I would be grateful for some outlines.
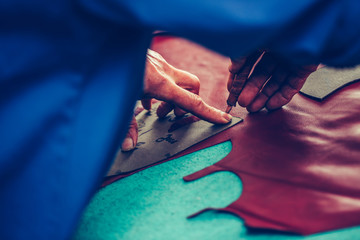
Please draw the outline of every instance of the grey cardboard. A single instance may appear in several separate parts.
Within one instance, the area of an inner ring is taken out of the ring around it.
[[[136,148],[133,151],[127,152],[118,151],[116,158],[107,176],[111,176],[131,172],[171,157],[195,144],[208,138],[224,130],[229,128],[242,121],[242,119],[234,117],[231,122],[225,125],[217,125],[201,120],[187,124],[173,131],[169,132],[170,127],[180,120],[172,113],[163,119],[159,119],[156,114],[156,110],[154,109],[150,111],[145,111],[145,110],[138,114],[136,118],[138,123],[139,133],[138,143]],[[185,117],[189,117],[188,113]]]
[[[353,68],[339,69],[332,68],[328,67],[324,67],[316,71],[309,76],[300,92],[318,100],[322,100],[329,95],[338,89],[352,82],[360,79],[360,66],[358,66]]]

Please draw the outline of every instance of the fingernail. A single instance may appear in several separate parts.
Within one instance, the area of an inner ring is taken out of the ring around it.
[[[229,123],[232,119],[232,116],[231,115],[224,112],[222,115]]]
[[[125,138],[125,139],[122,144],[122,151],[128,151],[133,150],[135,146],[134,145],[133,139],[129,137]]]

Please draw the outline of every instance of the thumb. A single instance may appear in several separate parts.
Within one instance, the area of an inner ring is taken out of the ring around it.
[[[133,115],[133,118],[130,124],[128,132],[123,142],[121,147],[122,151],[128,151],[133,150],[136,146],[138,138],[138,126],[135,118]]]

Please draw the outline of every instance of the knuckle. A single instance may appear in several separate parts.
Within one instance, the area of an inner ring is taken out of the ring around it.
[[[293,91],[296,92],[301,88],[303,84],[302,81],[298,81],[292,82],[294,81],[289,81],[288,83],[288,87],[289,91]]]
[[[198,93],[198,91],[200,88],[200,80],[197,76],[193,75],[193,81],[192,85],[193,83],[193,87]]]
[[[234,80],[232,86],[235,88],[241,88],[243,87],[245,83],[247,78],[245,77],[238,76],[235,81]]]
[[[267,89],[263,89],[261,92],[261,94],[262,94],[268,98],[270,98],[273,92],[277,91],[275,90],[270,89],[272,88],[265,88]]]
[[[135,118],[132,119],[134,120],[132,120],[130,125],[132,128],[136,128],[137,130],[138,126],[137,122]]]
[[[249,81],[246,83],[247,87],[255,89],[259,89],[259,91],[262,87],[262,81],[258,79],[254,78],[252,79],[250,80],[252,81]]]
[[[204,107],[204,103],[200,96],[199,96],[195,94],[192,94],[190,95],[191,99],[191,105],[193,109],[202,109]]]
[[[136,120],[132,120],[129,126],[129,131],[128,129],[129,133],[136,131],[135,132],[139,131],[138,130],[138,125]]]
[[[284,103],[283,105],[287,104],[298,91],[297,90],[292,88],[289,85],[288,87],[284,87],[280,92],[281,97],[284,99]]]

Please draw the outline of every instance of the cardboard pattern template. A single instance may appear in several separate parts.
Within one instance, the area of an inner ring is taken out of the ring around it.
[[[136,118],[138,125],[138,132],[139,136],[137,146],[133,151],[125,152],[119,151],[115,160],[107,176],[112,176],[131,172],[145,167],[169,158],[191,146],[228,128],[242,121],[242,119],[234,117],[230,124],[222,125],[215,125],[205,121],[193,118],[188,114],[182,118],[177,118],[173,113],[169,114],[165,118],[159,119],[156,114],[156,109],[159,104],[153,104],[151,111],[144,110],[137,115]],[[177,123],[181,124],[180,128],[175,129],[172,131],[173,126],[176,126]],[[191,122],[186,123],[187,118]]]

